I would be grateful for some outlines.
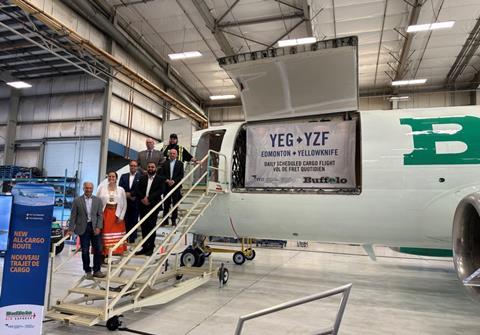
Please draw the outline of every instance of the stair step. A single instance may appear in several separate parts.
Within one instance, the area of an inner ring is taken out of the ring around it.
[[[122,277],[114,276],[110,278],[110,282],[112,283],[121,284],[126,284],[129,282],[131,278],[127,277]],[[148,277],[149,276],[146,276],[138,278],[135,281],[135,283],[140,284],[144,283]],[[107,282],[107,277],[103,277],[105,278],[95,278],[96,281]]]
[[[126,277],[122,277],[115,276],[111,277],[110,278],[110,282],[113,283],[120,284],[124,284],[128,283],[130,279]],[[107,281],[107,277],[103,277],[105,278],[94,278],[95,282],[96,281],[106,282]]]
[[[195,209],[191,210],[191,215],[192,214],[201,212],[204,209],[202,208],[200,209]],[[185,213],[185,214],[189,212],[190,210],[191,209],[179,209],[178,212],[181,213]]]
[[[53,310],[45,312],[45,317],[50,319],[62,321],[68,321],[75,324],[85,326],[92,326],[98,322],[97,320],[98,316],[73,315],[68,314],[64,314],[60,312]]]
[[[140,270],[143,265],[141,264],[134,265],[130,264],[127,264],[121,267],[124,270],[136,271]],[[147,268],[150,268],[156,266],[158,262],[153,262],[153,263],[147,266]],[[114,269],[119,267],[119,264],[112,264],[112,268],[114,268]],[[107,267],[107,264],[103,264],[102,267]]]
[[[141,264],[127,264],[122,267],[122,268],[126,270],[129,270],[136,271],[143,265]],[[110,266],[114,269],[119,267],[119,262],[115,264],[113,264]],[[108,264],[103,263],[101,266],[104,268],[108,268]]]
[[[67,313],[78,314],[94,316],[101,316],[103,313],[104,309],[100,307],[96,307],[92,305],[89,305],[91,306],[75,304],[63,303],[58,305],[52,306],[55,310]]]
[[[107,295],[107,291],[98,289],[82,287],[76,287],[78,288],[69,289],[70,294],[71,293],[75,293],[82,294],[89,296],[101,297],[105,298]],[[108,296],[110,298],[115,298],[118,294],[119,293],[115,292],[109,291]]]

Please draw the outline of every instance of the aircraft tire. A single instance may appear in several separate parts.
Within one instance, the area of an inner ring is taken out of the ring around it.
[[[246,258],[242,251],[238,251],[233,254],[233,259],[234,263],[238,265],[242,265],[245,262]]]
[[[256,257],[256,253],[255,250],[248,248],[250,249],[246,249],[251,251],[250,252],[248,256],[246,254],[245,257],[246,259],[250,261],[254,259]]]

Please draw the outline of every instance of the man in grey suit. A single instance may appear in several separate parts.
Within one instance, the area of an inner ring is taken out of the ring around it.
[[[155,141],[151,138],[146,138],[146,144],[147,150],[142,151],[138,153],[138,157],[137,160],[139,165],[138,169],[143,175],[147,175],[147,166],[149,162],[154,162],[157,167],[162,166],[166,159],[161,151],[154,149]]]
[[[101,200],[93,195],[93,182],[84,182],[83,186],[84,194],[74,199],[71,210],[69,229],[69,234],[76,233],[80,238],[82,253],[82,261],[85,274],[88,279],[93,279],[93,277],[102,278],[106,276],[100,270],[102,259],[102,244],[101,231],[103,227],[103,206]],[[89,256],[90,245],[92,245],[93,253],[93,276],[90,264],[90,254]]]

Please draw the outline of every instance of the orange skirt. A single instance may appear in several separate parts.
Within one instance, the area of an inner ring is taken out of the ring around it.
[[[123,220],[117,223],[116,210],[116,206],[112,205],[106,205],[103,216],[103,251],[104,255],[108,255],[110,249],[119,241],[123,238],[126,232],[125,223]],[[113,251],[113,254],[121,254],[127,250],[126,240],[125,243]]]

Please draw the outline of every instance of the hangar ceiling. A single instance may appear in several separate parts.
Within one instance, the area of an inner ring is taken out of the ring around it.
[[[391,81],[401,79],[428,78],[424,88],[433,90],[441,88],[462,89],[477,86],[480,67],[478,48],[480,41],[480,29],[479,25],[480,5],[479,0],[383,0],[241,0],[114,0],[109,2],[120,16],[142,35],[167,60],[167,53],[199,50],[204,56],[194,59],[172,62],[173,66],[199,94],[202,98],[207,99],[209,95],[226,94],[238,94],[231,80],[215,61],[227,52],[239,53],[261,50],[273,45],[280,39],[305,37],[313,35],[321,40],[352,35],[359,36],[359,82],[361,95],[391,93]],[[455,20],[454,28],[413,33],[406,33],[407,25],[422,24]]]
[[[359,76],[360,94],[364,96],[390,94],[404,90],[459,90],[477,88],[480,80],[480,61],[478,49],[480,42],[480,2],[476,0],[108,0],[76,0],[76,4],[83,3],[122,25],[148,44],[169,67],[168,71],[181,77],[193,97],[205,106],[211,95],[238,94],[236,87],[226,73],[218,66],[217,59],[226,55],[262,50],[276,45],[277,40],[314,36],[319,40],[355,35],[359,36]],[[10,71],[20,79],[80,72],[79,66],[85,66],[89,69],[108,66],[94,55],[79,59],[68,53],[76,50],[67,37],[52,31],[40,21],[18,12],[18,8],[9,4],[17,1],[1,1],[0,20],[0,69]],[[455,21],[453,28],[413,33],[406,33],[407,26],[415,24],[426,24],[444,21]],[[45,41],[39,40],[38,32],[47,37],[55,36],[55,42],[63,47],[55,58],[42,47],[31,43],[38,42],[45,45]],[[392,80],[427,78],[427,85],[393,89],[391,85]],[[172,61],[167,54],[198,50],[203,56],[196,58]],[[18,28],[24,37],[11,33],[10,27]],[[19,25],[18,20],[23,20],[23,26]],[[25,36],[32,40],[25,41]],[[64,0],[67,5],[72,2]]]

